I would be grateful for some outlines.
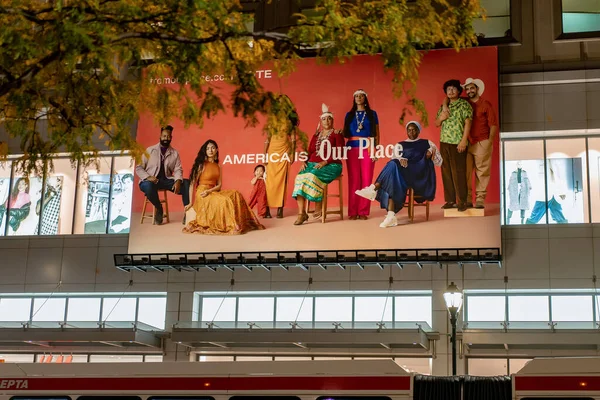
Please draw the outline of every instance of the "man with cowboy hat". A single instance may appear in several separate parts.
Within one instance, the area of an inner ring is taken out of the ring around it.
[[[485,83],[480,79],[467,78],[464,84],[462,85],[466,92],[470,104],[473,110],[473,118],[469,138],[470,145],[467,152],[467,181],[468,187],[467,202],[467,206],[472,206],[472,183],[473,170],[475,172],[476,188],[476,195],[475,208],[484,208],[484,203],[490,178],[491,166],[494,140],[497,135],[499,126],[496,113],[491,103],[485,99],[481,97],[485,90]]]

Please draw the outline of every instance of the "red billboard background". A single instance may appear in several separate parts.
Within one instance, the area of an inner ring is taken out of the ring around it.
[[[384,72],[381,58],[377,56],[357,56],[342,64],[325,65],[317,63],[315,59],[306,59],[299,62],[295,72],[285,78],[279,78],[274,71],[269,74],[261,73],[259,80],[266,90],[287,94],[296,105],[300,120],[300,129],[311,138],[318,124],[322,103],[326,103],[334,114],[334,128],[342,129],[345,114],[351,109],[354,91],[360,88],[367,92],[370,106],[378,113],[382,145],[394,144],[407,138],[404,126],[399,125],[399,119],[407,99],[394,97],[391,85],[392,74]],[[255,164],[223,164],[226,156],[263,153],[265,138],[263,126],[247,127],[241,118],[234,118],[229,109],[206,122],[203,128],[192,126],[185,128],[183,122],[178,120],[168,121],[174,128],[171,146],[180,152],[185,178],[189,177],[190,169],[199,149],[208,138],[218,142],[220,162],[222,169],[223,189],[237,189],[247,200],[252,188],[251,181]],[[417,96],[425,102],[429,118],[428,126],[423,128],[420,137],[432,140],[439,147],[440,128],[435,127],[436,114],[444,98],[443,83],[450,79],[457,79],[464,83],[468,77],[481,79],[485,84],[485,91],[482,97],[490,102],[498,113],[498,70],[497,49],[493,47],[480,47],[457,52],[453,50],[437,50],[426,53],[419,70],[419,80],[417,84]],[[137,141],[147,147],[159,142],[160,126],[151,114],[141,115],[138,125]],[[495,139],[491,175],[486,203],[499,205],[500,201],[499,140]],[[301,166],[302,162],[294,162],[291,167],[287,185],[286,216],[296,216],[296,201],[291,198],[295,178]],[[439,210],[439,204],[444,204],[441,168],[436,168],[437,188],[433,209]],[[140,214],[144,198],[138,187],[138,177],[134,189],[133,212]],[[183,212],[181,198],[169,193],[169,212]],[[227,104],[231,87],[224,83],[211,83]],[[500,219],[498,210],[494,209],[497,219],[489,228],[497,231],[497,243],[494,247],[500,247]],[[388,160],[384,158],[376,161],[374,179]],[[347,168],[344,160],[344,202],[347,203]],[[130,237],[130,250],[143,250],[138,247],[131,249],[132,237],[137,233],[133,225]],[[413,115],[406,117],[406,121],[419,118]],[[305,150],[298,145],[297,151]]]

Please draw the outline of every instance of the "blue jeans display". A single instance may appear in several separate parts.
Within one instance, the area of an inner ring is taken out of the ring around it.
[[[169,179],[161,178],[156,184],[148,181],[141,181],[139,185],[141,190],[157,210],[162,210],[162,206],[158,194],[158,190],[162,190],[165,189],[173,192],[172,189],[175,183],[175,179]],[[179,195],[182,196],[183,205],[185,206],[189,204],[189,179],[183,179],[180,189]]]
[[[554,222],[561,224],[569,222],[564,216],[562,211],[562,207],[555,198],[554,195],[547,203],[542,201],[536,201],[530,216],[527,220],[525,224],[535,224],[539,222],[544,216],[548,210],[550,216]]]

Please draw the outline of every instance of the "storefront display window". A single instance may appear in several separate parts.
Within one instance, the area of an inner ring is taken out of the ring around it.
[[[115,157],[114,161],[112,185],[112,196],[110,204],[110,214],[109,233],[128,233],[130,228],[131,220],[132,196],[133,192],[134,180],[133,170],[134,168],[133,159],[130,157]]]
[[[595,137],[593,138],[588,138],[587,144],[588,150],[588,155],[589,177],[590,181],[589,188],[591,196],[589,196],[591,205],[591,222],[596,223],[600,222],[600,138]]]
[[[590,222],[590,212],[588,190],[588,157],[586,153],[586,138],[566,138],[525,141],[504,141],[505,153],[503,167],[503,222],[508,225],[525,224],[552,224],[585,223]],[[593,173],[594,165],[599,165],[590,152],[591,165],[590,174],[593,186],[600,172]],[[599,184],[597,181],[591,193],[598,193]],[[592,198],[592,205],[600,203],[600,199]],[[600,157],[600,152],[595,156]]]
[[[549,223],[580,223],[589,222],[589,215],[587,189],[588,185],[586,172],[587,166],[587,158],[585,150],[585,138],[573,138],[571,139],[554,139],[546,141],[546,165]]]
[[[92,234],[119,233],[129,233],[132,196],[134,182],[134,160],[128,156],[112,156],[108,155],[90,162],[90,166],[74,163],[65,156],[58,156],[49,161],[46,168],[38,168],[47,172],[38,175],[24,176],[12,161],[0,162],[0,235],[20,236],[27,235]]]
[[[41,216],[39,234],[44,235],[71,234],[73,225],[73,211],[75,203],[75,191],[77,186],[76,179],[76,168],[69,159],[63,158],[52,159],[52,161],[49,166],[44,186],[42,214]]]
[[[546,200],[543,140],[535,141],[508,141],[504,143],[505,158],[504,169],[505,211],[504,215],[505,224],[509,225],[546,223]],[[536,208],[534,214],[534,206],[540,201],[543,209]]]
[[[11,164],[11,162],[1,162],[0,165],[0,236],[4,235],[6,227],[6,221],[7,213],[8,201],[10,190]]]
[[[93,234],[99,234],[106,233],[109,207],[110,183],[112,161],[112,157],[102,157],[86,168],[80,166],[74,233]]]
[[[40,216],[43,178],[38,176],[23,176],[16,175],[11,186],[8,200],[7,215],[8,217],[6,234],[12,236],[33,235],[38,235]]]

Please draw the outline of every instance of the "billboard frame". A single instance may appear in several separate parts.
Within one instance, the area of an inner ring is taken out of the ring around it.
[[[187,253],[158,253],[114,254],[115,268],[125,272],[137,271],[144,272],[154,271],[161,272],[172,270],[194,272],[204,268],[212,270],[225,269],[232,271],[241,268],[251,271],[256,268],[270,270],[274,268],[299,268],[307,270],[311,267],[319,267],[325,270],[329,267],[347,268],[352,267],[363,269],[368,266],[376,266],[383,269],[387,266],[394,266],[402,269],[404,265],[416,265],[421,269],[426,265],[436,265],[441,268],[443,264],[456,263],[460,266],[474,264],[481,268],[485,265],[492,264],[500,268],[502,259],[500,248],[452,248],[450,249],[408,249],[305,251],[239,252]]]

